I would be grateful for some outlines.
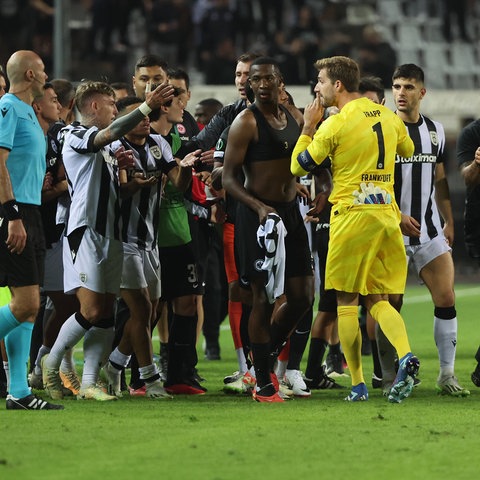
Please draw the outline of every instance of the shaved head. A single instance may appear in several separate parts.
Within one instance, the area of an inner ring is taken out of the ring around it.
[[[45,71],[45,66],[41,58],[35,52],[28,50],[19,50],[12,54],[7,63],[6,68],[7,73],[10,83],[10,87],[9,92],[15,95],[30,106],[34,98],[42,95],[44,86],[48,77]]]
[[[6,67],[7,75],[11,83],[23,82],[25,73],[29,70],[34,70],[38,68],[39,64],[44,65],[41,59],[35,52],[28,50],[19,50],[12,54],[7,63]]]

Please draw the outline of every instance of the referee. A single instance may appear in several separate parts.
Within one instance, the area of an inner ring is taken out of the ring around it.
[[[8,60],[6,68],[10,84],[9,92],[0,99],[0,286],[8,286],[12,296],[10,303],[0,308],[0,339],[5,338],[9,362],[10,382],[6,405],[7,409],[35,410],[54,409],[64,409],[61,405],[50,404],[32,394],[27,382],[26,364],[28,360],[33,324],[40,306],[40,285],[43,279],[45,244],[39,208],[45,173],[45,163],[46,141],[31,104],[35,97],[43,96],[43,87],[47,78],[41,58],[33,51],[17,51]]]

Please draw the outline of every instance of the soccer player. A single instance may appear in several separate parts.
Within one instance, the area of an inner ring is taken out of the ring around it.
[[[204,286],[198,276],[198,262],[192,240],[184,196],[185,187],[180,190],[171,182],[167,181],[164,186],[162,202],[160,207],[158,244],[160,257],[162,293],[160,312],[167,301],[170,305],[172,313],[168,331],[168,366],[165,385],[167,392],[175,394],[203,395],[207,390],[199,383],[200,379],[196,373],[197,356],[196,345],[198,314],[197,301],[204,292]],[[181,92],[177,87],[171,104],[161,107],[159,119],[152,123],[152,128],[161,135],[169,144],[175,157],[181,156],[182,146],[181,136],[189,135],[185,128],[181,128],[185,106],[181,99]]]
[[[141,99],[145,99],[147,86],[148,84],[150,89],[150,87],[165,83],[167,80],[167,63],[161,58],[155,55],[148,54],[140,58],[137,62],[135,66],[134,76],[132,78],[132,84],[135,95]]]
[[[272,376],[273,362],[288,336],[299,320],[310,307],[313,299],[313,273],[306,229],[298,208],[296,180],[290,171],[290,157],[303,120],[300,111],[279,104],[280,71],[275,61],[267,57],[259,57],[251,63],[249,81],[255,97],[254,103],[237,116],[230,128],[223,169],[223,185],[226,191],[238,200],[235,224],[235,244],[238,255],[238,267],[241,283],[251,288],[253,299],[252,309],[249,321],[249,333],[257,383],[252,397],[259,402],[281,402],[276,377]],[[288,233],[276,246],[276,263],[269,274],[261,268],[265,258],[265,251],[257,243],[257,230],[261,227],[268,227],[267,220],[270,225],[274,224],[273,235],[284,227]],[[286,301],[273,314],[273,299],[284,289]],[[268,276],[275,287],[271,294],[267,287]],[[244,185],[238,180],[242,170],[245,176]],[[286,258],[282,255],[282,243],[284,243]],[[280,273],[274,273],[278,266]]]
[[[200,151],[192,152],[177,164],[172,154],[170,146],[160,135],[150,135],[150,119],[146,116],[137,126],[119,140],[112,144],[111,149],[115,152],[119,147],[134,153],[135,167],[128,172],[127,182],[121,185],[122,198],[121,205],[121,213],[124,227],[122,236],[124,251],[124,258],[120,293],[130,311],[130,317],[127,321],[119,344],[110,355],[105,371],[109,382],[110,393],[121,397],[120,384],[121,370],[126,367],[134,350],[138,361],[140,377],[146,384],[146,396],[152,398],[165,398],[169,397],[161,385],[159,372],[153,362],[151,330],[160,294],[160,276],[157,237],[158,218],[161,195],[161,175],[166,174],[171,182],[182,190],[191,182],[191,167]],[[138,97],[127,97],[116,103],[120,116],[130,113],[142,103]]]
[[[33,325],[40,306],[40,287],[42,283],[45,253],[45,241],[39,208],[45,173],[45,156],[46,146],[45,137],[31,105],[34,98],[42,95],[47,76],[43,62],[37,54],[31,51],[22,50],[14,53],[7,62],[7,73],[10,83],[9,93],[4,95],[0,100],[0,286],[8,286],[12,296],[9,304],[0,308],[0,339],[5,338],[10,374],[9,392],[6,403],[6,409],[40,410],[45,409],[64,409],[61,405],[50,404],[32,394],[27,382],[26,364],[28,359]]]
[[[225,389],[232,392],[244,391],[243,377],[249,366],[244,351],[248,346],[244,344],[248,342],[247,335],[241,335],[241,324],[247,324],[250,311],[251,297],[250,293],[240,287],[234,252],[234,215],[230,215],[228,222],[224,223],[223,233],[224,261],[228,285],[228,312],[230,325],[238,363],[238,372],[225,377],[224,382],[226,382]],[[233,103],[225,106],[210,120],[206,126],[197,136],[192,139],[194,145],[190,148],[201,148],[205,152],[216,146],[226,128],[230,126],[237,115],[249,105],[250,101],[247,97],[247,84],[251,62],[261,55],[251,52],[247,52],[238,57],[235,69],[235,86],[240,98]],[[235,211],[235,200],[227,194],[226,199],[230,214]],[[223,166],[221,162],[216,162],[215,167],[220,169],[215,173],[221,178],[221,170]],[[218,150],[224,149],[225,145]]]
[[[401,118],[407,127],[409,135],[413,140],[415,148],[413,155],[397,154],[395,170],[395,195],[402,213],[401,225],[405,247],[409,263],[413,265],[419,277],[430,291],[434,305],[434,337],[439,357],[440,369],[435,388],[443,395],[467,396],[470,392],[459,384],[454,371],[457,337],[457,321],[455,305],[454,280],[454,266],[451,253],[454,236],[454,223],[444,163],[445,157],[445,135],[443,126],[420,113],[420,104],[426,93],[423,70],[415,64],[403,64],[394,71],[392,89],[397,116]],[[392,379],[393,363],[382,361],[385,382]],[[402,295],[390,295],[390,301],[399,312],[402,305]],[[378,350],[385,351],[383,344]],[[441,216],[444,222],[442,227]]]
[[[43,376],[47,391],[57,394],[60,386],[58,370],[64,351],[74,346],[84,337],[84,365],[81,389],[76,398],[104,401],[113,400],[117,398],[107,394],[97,386],[99,370],[111,348],[113,333],[113,311],[114,301],[119,290],[123,259],[123,251],[119,221],[120,213],[118,194],[119,184],[118,169],[132,164],[133,158],[117,153],[118,159],[106,146],[131,130],[155,108],[170,100],[174,89],[166,84],[161,84],[152,92],[147,94],[146,99],[138,108],[114,121],[117,111],[113,89],[108,84],[101,82],[86,82],[76,87],[75,104],[80,113],[81,122],[67,126],[63,150],[63,159],[68,180],[71,203],[63,254],[64,266],[64,287],[66,293],[76,293],[81,308],[65,322],[51,351],[43,360],[42,367]]]
[[[46,243],[45,272],[43,288],[47,296],[53,304],[53,309],[46,308],[47,319],[40,317],[36,322],[34,333],[37,329],[43,333],[43,341],[36,354],[34,367],[29,377],[30,386],[37,389],[44,389],[41,368],[41,358],[49,352],[54,343],[62,325],[68,317],[78,309],[78,303],[76,297],[71,295],[65,295],[63,288],[63,264],[62,255],[63,233],[65,226],[65,218],[61,212],[63,206],[68,205],[70,200],[61,153],[64,122],[60,121],[61,109],[53,84],[45,83],[43,96],[35,99],[32,104],[40,124],[47,136],[46,168],[48,179],[48,184],[42,192],[42,204],[40,209],[43,223]],[[70,349],[64,353],[60,373],[64,386],[68,386],[76,395],[80,387],[80,382],[73,362],[73,351]],[[63,393],[69,393],[67,389]]]
[[[316,236],[319,272],[320,278],[319,304],[318,313],[313,325],[307,365],[305,372],[306,382],[310,388],[342,388],[327,376],[337,376],[343,375],[343,357],[338,339],[337,316],[336,292],[332,290],[325,290],[325,265],[328,250],[331,204],[324,199],[329,196],[332,186],[329,165],[328,161],[324,162],[325,168],[319,169],[315,172],[315,177],[319,184],[318,189],[322,207],[318,217]],[[369,77],[360,78],[359,89],[360,94],[378,104],[385,104],[384,88],[379,77]],[[380,379],[381,388],[381,371],[376,350],[376,343],[374,335],[374,329],[375,323],[369,314],[367,314],[367,328],[370,327],[369,323],[373,324],[369,331],[373,338],[371,343],[374,360],[374,373],[372,379],[372,386],[377,387],[376,377]],[[331,341],[325,367],[323,367],[323,357],[329,340]],[[330,115],[338,113],[338,109],[334,108],[329,110]],[[317,206],[311,214],[317,214]],[[336,342],[332,340],[332,336],[336,338]]]
[[[407,134],[405,126],[395,114],[383,106],[374,104],[368,98],[362,98],[358,90],[360,78],[358,63],[347,57],[337,56],[319,60],[315,63],[318,73],[315,100],[305,107],[303,130],[292,154],[291,169],[293,174],[301,176],[312,170],[329,156],[332,164],[333,188],[329,200],[333,204],[330,221],[330,238],[325,275],[326,279],[325,288],[337,290],[339,335],[351,374],[352,389],[345,401],[360,401],[368,399],[368,391],[364,381],[361,356],[361,335],[358,320],[359,293],[365,296],[365,305],[397,350],[400,361],[398,373],[388,397],[390,402],[399,402],[411,394],[413,387],[413,380],[419,366],[418,359],[412,355],[403,319],[388,301],[388,294],[404,290],[406,278],[405,254],[399,225],[400,213],[394,198],[393,177],[396,152],[408,157],[413,153],[413,143]],[[324,108],[335,105],[340,111],[326,120],[315,130],[324,113]]]
[[[457,142],[457,155],[458,165],[465,182],[466,188],[465,219],[465,240],[467,251],[472,258],[477,261],[480,259],[480,210],[478,207],[480,203],[480,120],[478,119],[465,126],[460,133]],[[480,387],[480,346],[476,353],[475,358],[477,362],[477,366],[471,375],[471,379],[475,386]]]

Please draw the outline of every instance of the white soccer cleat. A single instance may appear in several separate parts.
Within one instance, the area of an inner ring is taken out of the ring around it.
[[[113,395],[119,398],[123,397],[122,396],[121,387],[121,370],[116,369],[108,360],[107,363],[103,368],[104,373],[107,381],[107,392],[109,395]]]
[[[77,400],[86,400],[107,401],[112,401],[117,400],[117,396],[110,395],[96,385],[87,385],[89,386],[82,387],[79,392],[77,396]]]
[[[299,397],[307,397],[311,396],[311,391],[307,386],[303,378],[302,374],[300,370],[291,370],[287,369],[285,375],[285,382],[292,391],[293,395]]]

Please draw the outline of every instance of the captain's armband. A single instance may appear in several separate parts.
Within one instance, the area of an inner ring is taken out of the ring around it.
[[[300,167],[304,170],[308,172],[309,172],[313,171],[318,164],[316,163],[307,150],[302,151],[297,157],[297,161]]]

